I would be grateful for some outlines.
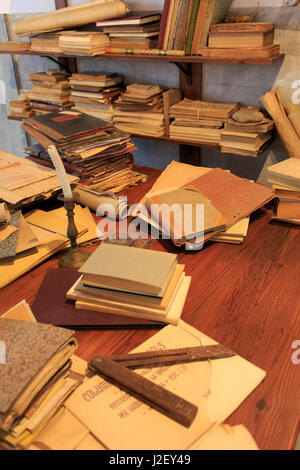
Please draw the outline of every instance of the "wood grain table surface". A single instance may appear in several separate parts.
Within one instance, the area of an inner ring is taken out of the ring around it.
[[[248,234],[242,245],[208,242],[200,252],[188,252],[178,249],[168,240],[153,240],[152,249],[178,253],[179,262],[186,265],[185,273],[193,278],[182,315],[182,319],[210,337],[234,350],[241,356],[267,372],[266,378],[227,420],[228,425],[244,424],[255,438],[260,450],[294,449],[300,426],[300,367],[291,360],[295,351],[292,347],[293,342],[300,339],[300,227],[271,221],[271,209],[265,208],[252,214]],[[77,354],[85,360],[99,354],[108,355],[128,352],[153,335],[156,331],[80,331],[75,334],[79,344]],[[48,267],[58,267],[58,254],[0,291],[0,315],[24,298],[31,306]],[[148,181],[130,189],[126,194],[130,203],[136,203],[152,186],[160,171],[142,168],[143,172],[148,174]]]

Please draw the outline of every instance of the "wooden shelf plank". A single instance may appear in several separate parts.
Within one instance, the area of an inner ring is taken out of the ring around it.
[[[68,55],[61,53],[26,50],[15,50],[8,48],[10,49],[0,49],[0,54],[6,54],[29,55],[47,57],[75,58],[88,57],[98,59],[126,60],[167,62],[172,63],[204,63],[237,64],[270,64],[282,58],[285,54],[278,54],[272,57],[266,58],[251,58],[251,57],[242,59],[228,58],[215,58],[200,56],[167,56],[136,54],[107,54],[95,56],[84,56]]]

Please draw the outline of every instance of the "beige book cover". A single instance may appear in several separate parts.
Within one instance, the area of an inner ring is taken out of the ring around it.
[[[83,280],[84,284],[98,287],[135,292],[163,297],[176,266],[177,262],[177,255],[163,252],[132,247],[128,247],[114,244],[103,244],[97,248],[78,271],[83,274]]]
[[[300,190],[300,160],[296,158],[287,158],[287,159],[273,165],[267,167],[268,181],[272,183],[277,184],[291,188],[296,190]]]
[[[265,376],[265,372],[241,357],[237,355],[231,358],[140,370],[136,372],[174,392],[198,407],[197,417],[189,429],[185,428],[162,414],[123,392],[100,377],[95,375],[80,386],[65,403],[66,407],[82,422],[103,445],[110,449],[127,450],[156,450],[189,449],[197,442],[200,446],[201,441],[214,426],[223,422],[259,384]],[[181,320],[177,327],[168,325],[132,352],[139,352],[154,349],[177,348],[183,347],[216,344],[213,340]]]
[[[26,301],[25,299],[24,299],[13,307],[4,313],[1,317],[2,318],[7,318],[15,320],[20,320],[36,322],[36,320],[30,307]]]

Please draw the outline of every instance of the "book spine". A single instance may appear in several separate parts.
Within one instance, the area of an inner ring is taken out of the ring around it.
[[[157,44],[158,49],[162,49],[164,38],[169,9],[170,4],[170,0],[165,0],[164,5],[162,17],[160,27],[160,31],[158,41],[158,46]]]
[[[187,35],[187,39],[185,49],[185,54],[187,55],[191,55],[192,44],[195,30],[198,13],[199,6],[200,2],[200,0],[193,0],[193,2],[190,19],[189,24],[188,32]]]

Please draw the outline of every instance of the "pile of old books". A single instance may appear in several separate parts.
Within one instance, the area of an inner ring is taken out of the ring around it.
[[[239,107],[239,103],[216,103],[184,98],[183,100],[170,107],[169,116],[173,120],[170,125],[170,138],[176,140],[184,140],[198,142],[205,142],[218,145],[221,140],[221,130],[225,123]]]
[[[113,115],[113,103],[119,96],[123,88],[121,88],[123,79],[120,75],[112,73],[84,72],[80,73],[73,73],[69,80],[71,88],[71,98],[75,109],[107,121],[112,121]]]
[[[9,107],[10,114],[9,118],[11,119],[20,120],[31,116],[35,113],[32,109],[30,101],[27,97],[23,95],[19,95],[18,99],[10,102]]]
[[[203,55],[215,58],[222,58],[224,57],[236,59],[262,59],[277,56],[280,52],[280,45],[274,45],[274,23],[251,23],[227,23],[215,24],[211,26],[209,34],[208,47],[203,48]]]
[[[271,183],[277,198],[275,212],[273,219],[298,225],[300,225],[300,160],[295,158],[289,158],[281,162],[268,167],[267,169],[268,181]]]
[[[121,53],[125,52],[125,49],[152,49],[157,47],[157,42],[160,29],[160,23],[161,15],[158,13],[151,13],[144,12],[140,13],[134,13],[126,17],[103,21],[96,23],[96,26],[102,28],[104,33],[108,34],[110,41],[109,52]]]
[[[36,36],[32,37],[31,42],[31,50],[33,51],[40,52],[57,53],[62,52],[59,45],[59,38],[61,34],[64,34],[64,31],[59,31],[61,32],[43,33]]]
[[[177,255],[140,248],[122,246],[115,244],[104,243],[94,252],[80,269],[81,276],[67,293],[67,298],[76,301],[76,308],[106,313],[146,319],[166,323],[177,324],[181,315],[191,280],[184,272],[184,265],[177,264]]]
[[[161,24],[160,34],[158,44],[159,49],[174,51],[182,51],[188,55],[201,54],[203,49],[207,44],[208,33],[211,24],[219,23],[224,20],[233,0],[216,0],[212,1],[204,0],[196,0],[192,2],[188,0],[175,0],[171,2],[169,0],[165,0]]]
[[[100,55],[105,53],[106,49],[109,45],[109,40],[108,36],[102,33],[97,32],[71,31],[71,32],[63,34],[59,36],[59,47],[62,52],[69,55],[73,54],[77,56],[91,56]]]
[[[0,394],[0,447],[5,448],[16,448],[20,449],[27,448],[41,430],[45,427],[60,408],[65,400],[80,382],[79,378],[70,371],[72,355],[78,346],[73,336],[73,331],[31,321],[13,319],[6,315],[0,319],[0,337],[6,346],[6,360],[1,363],[0,372],[1,389]]]
[[[159,86],[136,84],[127,85],[126,91],[115,101],[116,108],[114,115],[114,124],[120,129],[130,133],[156,137],[165,135],[165,120],[163,108],[163,93]]]
[[[66,112],[62,113],[53,113],[26,119],[21,127],[39,142],[42,147],[31,152],[29,148],[30,159],[44,165],[53,166],[47,151],[49,145],[54,145],[61,155],[66,171],[70,174],[79,177],[78,187],[85,191],[98,192],[109,190],[117,192],[142,180],[142,175],[132,170],[133,166],[133,158],[131,152],[137,149],[130,140],[129,135],[116,128],[110,123],[80,112]]]
[[[232,118],[228,119],[224,126],[224,130],[221,131],[221,153],[227,153],[248,156],[252,156],[256,157],[262,153],[272,140],[272,131],[274,127],[274,123],[273,120],[268,118],[258,111],[242,108],[239,112],[233,114]],[[240,123],[239,116],[244,116],[243,122]],[[254,115],[254,119],[250,117]]]
[[[223,241],[237,243],[241,243],[247,232],[249,220],[243,220],[248,218],[250,214],[274,198],[274,194],[272,189],[245,179],[240,178],[220,168],[213,169],[194,166],[176,162],[172,162],[163,172],[151,189],[139,203],[148,210],[148,214],[138,208],[134,215],[147,222],[162,233],[164,239],[169,238],[176,246],[183,247],[189,250],[197,250],[202,248],[207,241]],[[218,237],[222,233],[222,240]],[[240,221],[244,222],[237,226]]]
[[[30,104],[36,115],[49,113],[49,112],[69,110],[73,104],[70,98],[70,86],[68,80],[68,76],[63,72],[50,69],[45,72],[37,73],[31,73],[28,78],[32,83],[32,88],[25,91],[25,96],[30,100]]]

